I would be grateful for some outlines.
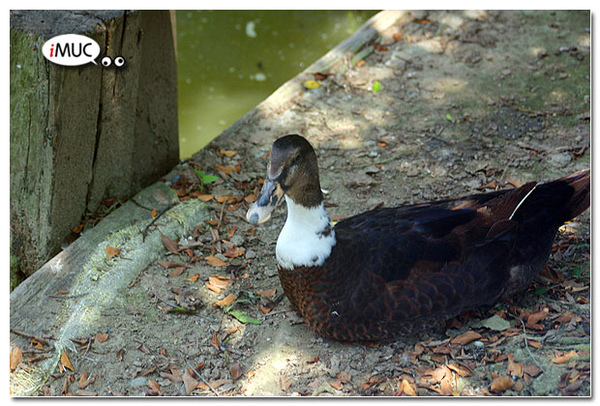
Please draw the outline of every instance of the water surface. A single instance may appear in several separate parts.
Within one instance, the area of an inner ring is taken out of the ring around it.
[[[180,154],[182,158],[189,157],[267,97],[281,85],[295,76],[361,27],[377,11],[343,11],[245,10],[241,11],[222,10],[218,11],[177,11],[177,32]]]

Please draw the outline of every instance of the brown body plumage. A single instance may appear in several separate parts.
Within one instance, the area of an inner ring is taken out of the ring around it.
[[[589,169],[546,184],[529,183],[519,188],[423,204],[391,208],[381,208],[351,217],[337,223],[333,229],[324,224],[306,245],[301,244],[302,228],[294,228],[299,245],[288,244],[281,235],[278,244],[279,275],[285,293],[294,309],[298,311],[309,325],[322,335],[341,340],[380,340],[428,327],[468,310],[491,305],[510,297],[528,286],[546,262],[558,227],[589,207]],[[314,151],[303,137],[293,135],[281,138],[274,143],[267,180],[257,204],[248,211],[248,221],[258,224],[268,219],[270,212],[285,193],[287,197],[289,214],[285,229],[297,216],[291,213],[300,209],[320,215],[314,221],[320,221],[324,212]],[[293,250],[310,250],[317,246],[321,256],[311,258]]]

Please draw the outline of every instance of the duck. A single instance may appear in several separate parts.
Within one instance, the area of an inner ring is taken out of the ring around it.
[[[333,224],[326,210],[321,186],[316,151],[306,139],[296,133],[277,138],[272,145],[265,178],[259,196],[247,211],[246,220],[255,227],[269,220],[275,208],[285,199],[287,207],[287,217],[277,239],[275,254],[281,286],[293,309],[321,336],[345,342],[390,340],[400,335],[415,333],[438,325],[469,310],[488,309],[526,289],[547,262],[559,226],[584,212],[590,206],[590,170],[586,169],[547,183],[530,182],[516,188],[396,207],[381,207],[348,217]]]

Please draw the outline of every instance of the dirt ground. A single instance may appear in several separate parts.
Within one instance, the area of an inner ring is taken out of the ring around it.
[[[590,212],[560,230],[551,258],[539,279],[521,295],[488,311],[472,311],[417,335],[380,343],[344,343],[322,338],[306,326],[281,294],[274,255],[276,238],[285,218],[285,205],[279,208],[271,221],[255,229],[243,217],[261,185],[271,141],[282,135],[295,132],[306,136],[317,150],[326,204],[333,221],[379,205],[392,206],[512,187],[533,180],[550,180],[590,166],[590,28],[588,12],[414,12],[410,23],[387,32],[373,54],[341,75],[319,77],[322,86],[307,91],[286,110],[258,112],[254,119],[223,134],[167,178],[182,198],[204,198],[213,217],[146,270],[123,292],[112,310],[103,312],[96,335],[78,340],[79,351],[68,353],[70,364],[58,369],[38,395],[217,396],[386,396],[402,395],[521,396],[590,396]],[[35,342],[23,336],[24,363],[34,363]],[[216,182],[201,184],[193,168],[218,177]]]

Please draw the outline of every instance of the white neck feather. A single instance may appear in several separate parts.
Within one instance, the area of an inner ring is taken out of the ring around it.
[[[310,208],[305,207],[296,203],[286,195],[286,199],[288,215],[277,241],[276,252],[276,257],[280,266],[287,269],[292,269],[296,266],[321,266],[329,256],[333,247],[336,243],[334,230],[323,204]]]

